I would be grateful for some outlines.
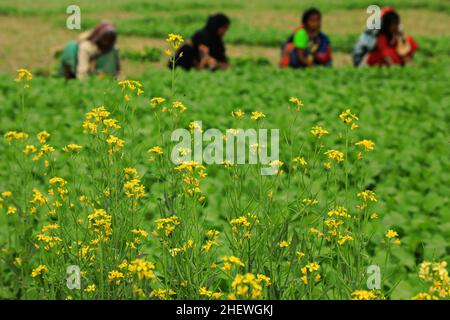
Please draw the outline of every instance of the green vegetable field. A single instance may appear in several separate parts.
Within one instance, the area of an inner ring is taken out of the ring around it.
[[[0,299],[352,299],[359,290],[367,290],[368,265],[381,267],[381,287],[372,292],[380,299],[409,299],[429,290],[430,284],[419,276],[422,262],[443,263],[450,261],[450,111],[450,48],[449,41],[450,3],[443,1],[377,1],[381,5],[393,5],[405,18],[405,28],[420,44],[412,66],[383,68],[353,68],[350,56],[352,46],[365,25],[367,1],[200,1],[194,0],[148,1],[116,0],[105,6],[92,1],[76,1],[82,9],[83,30],[93,27],[105,16],[117,24],[123,71],[118,80],[96,76],[82,81],[66,81],[54,76],[57,61],[54,57],[66,41],[76,37],[76,32],[65,30],[66,1],[0,1],[0,25],[6,32],[0,38],[6,44],[0,53]],[[280,129],[280,174],[261,177],[258,165],[187,164],[180,167],[169,160],[173,144],[169,137],[176,127],[196,131],[191,122],[202,121],[202,129],[261,128]],[[233,21],[225,40],[232,65],[229,70],[213,72],[170,70],[167,65],[165,36],[173,32],[188,39],[204,22],[209,13],[225,11]],[[297,24],[301,11],[313,4],[324,12],[323,28],[330,36],[336,58],[334,67],[296,70],[278,68],[279,46]],[[82,271],[81,290],[71,290],[64,285],[67,265],[79,265]],[[328,219],[343,206],[350,216],[331,231]],[[27,87],[14,81],[19,68],[27,68],[33,75]],[[138,94],[117,82],[125,79],[139,81],[144,93]],[[339,117],[350,108],[358,127],[354,130]],[[326,150],[342,150],[345,161],[327,159]],[[52,31],[34,36],[41,44],[20,43],[15,36],[32,38],[37,31]],[[356,142],[366,139],[374,142],[373,150],[363,150]],[[329,132],[318,137],[311,130],[317,125]],[[105,118],[115,119],[120,127],[106,126]],[[115,149],[111,137],[118,137],[125,143]],[[177,111],[174,102],[181,102],[187,111]],[[307,164],[299,166],[294,158],[303,157]],[[245,113],[242,118],[233,116],[237,109]],[[154,104],[154,97],[162,97],[166,101]],[[297,97],[304,106],[297,105],[290,97]],[[68,147],[71,143],[83,147],[79,150]],[[36,136],[44,131],[51,136]],[[261,120],[254,112],[265,115]],[[389,237],[389,230],[398,235]]]

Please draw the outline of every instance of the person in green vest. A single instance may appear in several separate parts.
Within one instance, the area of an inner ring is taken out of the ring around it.
[[[310,8],[304,12],[301,21],[301,25],[294,30],[294,31],[282,46],[281,51],[280,67],[284,68],[288,67],[295,68],[306,68],[320,66],[332,66],[332,50],[330,41],[327,35],[321,31],[321,26],[322,14],[317,8]]]
[[[68,79],[82,79],[90,75],[100,73],[107,74],[116,77],[120,70],[120,66],[119,53],[115,46],[117,38],[117,32],[115,26],[108,22],[103,22],[93,29],[83,33],[79,37],[77,41],[70,41],[63,50],[60,63],[58,74]]]

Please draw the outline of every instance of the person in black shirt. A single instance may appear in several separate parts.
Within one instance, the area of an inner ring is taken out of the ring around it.
[[[196,32],[193,37],[182,46],[178,51],[176,55],[176,65],[188,70],[195,68],[199,70],[206,69],[212,70],[225,69],[229,67],[228,59],[225,52],[225,47],[223,39],[230,25],[230,19],[223,14],[219,13],[208,17],[206,26],[202,29]]]

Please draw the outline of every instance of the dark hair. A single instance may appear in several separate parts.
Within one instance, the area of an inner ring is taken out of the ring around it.
[[[90,41],[94,42],[98,42],[102,37],[106,35],[108,36],[113,35],[117,38],[117,32],[116,28],[112,23],[108,22],[103,22],[99,24],[92,30],[92,31],[88,38]]]
[[[303,25],[307,25],[306,24],[310,17],[314,15],[319,15],[317,16],[321,17],[321,13],[319,9],[315,8],[310,8],[305,11],[304,12],[302,16],[301,21]]]
[[[392,24],[399,24],[400,22],[400,17],[395,11],[391,11],[386,13],[386,14],[382,16],[380,34],[384,34],[385,35],[390,39],[392,36],[391,31],[390,33],[390,28]]]
[[[205,29],[212,34],[216,34],[218,30],[219,29],[224,26],[229,25],[231,22],[229,18],[225,15],[221,13],[217,13],[217,14],[209,16],[206,25]]]

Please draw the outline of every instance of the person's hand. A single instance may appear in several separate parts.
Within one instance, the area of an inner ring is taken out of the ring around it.
[[[219,62],[218,64],[219,68],[224,70],[229,68],[230,67],[229,63],[225,62]]]
[[[398,41],[396,48],[396,51],[400,57],[405,58],[406,58],[411,51],[411,47],[410,43],[403,38],[404,37],[400,37],[399,36]]]
[[[405,65],[407,64],[411,64],[413,63],[413,59],[409,56],[405,56],[403,59],[403,61]]]
[[[389,66],[393,65],[394,63],[391,57],[392,56],[387,55],[383,57],[384,63],[384,65]]]
[[[216,69],[218,65],[218,63],[216,59],[212,57],[209,57],[207,63],[208,67],[211,69]]]
[[[305,65],[306,67],[310,67],[314,66],[314,55],[312,54],[308,54],[305,59]]]

